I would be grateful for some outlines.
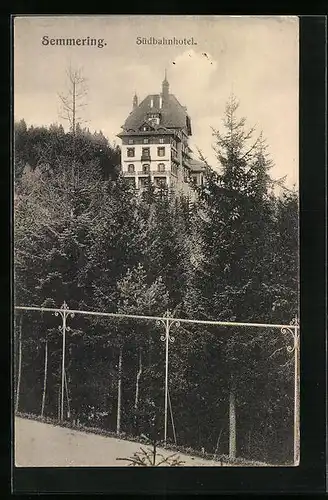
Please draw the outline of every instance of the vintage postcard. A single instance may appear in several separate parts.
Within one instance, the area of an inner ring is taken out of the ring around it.
[[[69,16],[15,16],[14,21],[14,273],[15,305],[13,340],[14,457],[16,467],[157,467],[218,467],[297,466],[299,462],[299,250],[298,246],[299,100],[299,18],[291,16]]]

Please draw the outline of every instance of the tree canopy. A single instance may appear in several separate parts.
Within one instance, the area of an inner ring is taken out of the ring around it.
[[[222,126],[213,129],[217,166],[206,165],[205,180],[202,186],[191,185],[196,191],[196,201],[162,189],[159,196],[150,184],[143,193],[136,195],[120,174],[120,149],[111,146],[101,132],[94,133],[75,125],[74,134],[55,124],[48,127],[28,127],[23,120],[15,125],[15,299],[17,304],[58,307],[66,300],[71,308],[154,316],[163,315],[168,308],[177,316],[192,319],[289,324],[298,312],[298,198],[296,192],[273,193],[270,172],[272,165],[263,136],[247,126],[246,119],[238,117],[238,102],[232,95],[227,104]],[[292,365],[285,351],[288,340],[276,331],[200,326],[183,324],[177,332],[175,343],[170,352],[170,405],[180,442],[192,448],[227,451],[227,409],[232,377],[236,385],[238,450],[245,456],[274,461],[290,455],[293,399]],[[155,401],[160,413],[163,405],[164,353],[160,326],[145,322],[78,317],[71,321],[72,330],[68,340],[67,394],[72,414],[88,423],[102,413],[102,426],[115,429],[117,413],[122,412],[122,427],[128,432],[147,433],[146,409],[150,399]],[[60,373],[60,339],[55,318],[48,314],[25,313],[23,329],[23,373],[20,408],[33,413],[39,413],[44,368],[42,351],[45,339],[50,354],[45,414],[57,415]],[[122,389],[119,410],[117,400],[118,384]]]

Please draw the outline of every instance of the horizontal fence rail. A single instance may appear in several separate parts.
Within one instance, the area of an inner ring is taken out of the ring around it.
[[[177,318],[172,316],[170,319],[181,323],[202,324],[206,325],[225,326],[250,327],[273,328],[281,329],[285,328],[289,328],[297,330],[300,327],[296,324],[279,324],[257,323],[229,322],[206,320],[199,320],[183,318]],[[138,319],[151,320],[161,320],[166,319],[166,316],[158,316],[136,315],[117,313],[109,313],[94,311],[77,310],[67,309],[70,313],[96,316]],[[64,308],[46,308],[34,306],[15,306],[15,310],[29,310],[49,312],[62,312]]]

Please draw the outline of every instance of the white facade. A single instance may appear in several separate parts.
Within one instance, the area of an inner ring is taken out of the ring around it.
[[[121,153],[122,155],[122,168],[123,174],[126,178],[130,179],[136,188],[141,188],[146,179],[150,177],[152,183],[158,186],[164,183],[167,187],[171,187],[171,177],[172,173],[171,160],[171,145],[159,143],[151,144],[144,143],[142,144],[134,144],[122,145]],[[132,157],[132,150],[134,154]]]
[[[156,144],[140,144],[122,145],[121,151],[122,157],[122,168],[123,172],[128,172],[128,164],[134,164],[136,173],[142,170],[142,164],[150,164],[150,169],[156,171],[159,163],[164,163],[166,169],[170,171],[171,161],[171,144],[162,144],[158,143]],[[150,160],[144,159],[146,158],[141,159],[144,148],[149,148],[149,154]],[[164,148],[164,155],[158,154],[158,148]],[[134,156],[128,155],[128,150],[132,150],[130,149],[134,149]]]

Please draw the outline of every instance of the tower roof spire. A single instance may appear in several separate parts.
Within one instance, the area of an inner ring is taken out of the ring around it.
[[[167,98],[169,94],[169,83],[167,79],[167,70],[165,67],[164,81],[163,79],[162,86],[162,94],[164,98]]]
[[[137,107],[138,105],[138,98],[135,90],[133,100],[133,109]]]

